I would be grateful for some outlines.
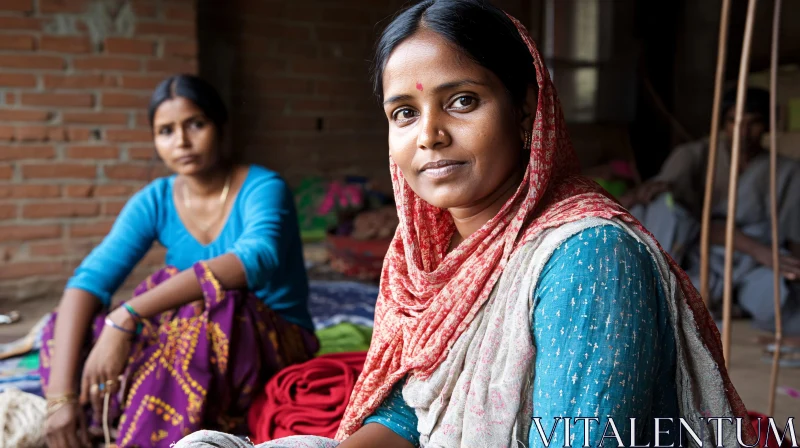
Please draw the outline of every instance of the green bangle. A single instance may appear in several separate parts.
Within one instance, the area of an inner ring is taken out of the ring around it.
[[[140,322],[142,319],[141,315],[138,314],[134,309],[134,308],[127,303],[123,303],[122,306],[134,319]]]

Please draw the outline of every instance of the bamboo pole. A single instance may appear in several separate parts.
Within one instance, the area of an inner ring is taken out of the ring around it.
[[[708,284],[710,239],[710,222],[718,142],[721,100],[724,77],[727,46],[727,39],[729,24],[730,0],[723,0],[721,9],[716,72],[708,158],[701,226],[701,256],[700,289],[701,296],[708,307],[710,301]]]
[[[771,54],[770,87],[770,194],[773,272],[775,319],[775,351],[773,357],[770,384],[768,407],[768,416],[774,416],[775,401],[781,351],[782,336],[782,319],[780,299],[780,279],[778,237],[778,218],[776,174],[777,170],[777,119],[776,115],[777,105],[777,80],[779,39],[781,8],[781,0],[775,0],[773,16]]]
[[[724,290],[723,301],[723,350],[726,368],[729,367],[730,357],[731,331],[731,311],[733,295],[732,277],[734,253],[734,240],[739,162],[741,147],[742,131],[741,126],[744,110],[748,76],[751,47],[757,0],[749,0],[741,56],[738,82],[734,132],[732,145],[728,195],[728,201],[725,238]]]

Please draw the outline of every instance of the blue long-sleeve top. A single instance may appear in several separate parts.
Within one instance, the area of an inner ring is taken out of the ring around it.
[[[133,269],[156,241],[166,248],[166,263],[180,270],[188,269],[195,263],[229,253],[236,255],[244,267],[248,289],[274,311],[289,321],[313,331],[313,324],[307,309],[308,281],[303,259],[302,248],[293,197],[285,181],[276,173],[260,166],[251,165],[221,231],[214,241],[205,245],[197,241],[188,231],[179,217],[174,201],[173,190],[176,176],[157,179],[138,192],[127,202],[107,236],[83,261],[67,284],[67,288],[82,289],[97,297],[107,307],[113,295]]]
[[[677,418],[679,413],[675,380],[676,350],[665,298],[655,264],[645,246],[616,226],[605,225],[585,230],[569,238],[556,249],[544,267],[534,293],[532,333],[536,351],[533,385],[533,416],[538,417],[545,437],[549,437],[558,417],[573,418],[570,442],[565,443],[563,420],[556,425],[548,446],[601,446],[617,447],[616,439],[602,438],[609,416],[613,419],[624,445],[629,446],[631,438],[630,418],[637,417],[636,444],[645,444],[653,439],[653,418]],[[403,400],[401,383],[365,423],[380,423],[415,445],[420,446],[416,414]],[[529,435],[529,448],[546,446],[533,423]],[[589,441],[584,440],[583,421],[573,422],[576,417],[599,418],[591,423]],[[659,443],[669,445],[673,440],[663,434]]]

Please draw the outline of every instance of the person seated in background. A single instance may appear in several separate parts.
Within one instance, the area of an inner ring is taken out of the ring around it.
[[[735,251],[733,277],[736,301],[741,309],[752,316],[755,328],[769,332],[774,331],[773,269],[779,269],[781,274],[780,294],[784,336],[800,336],[800,187],[800,162],[779,156],[777,173],[779,245],[781,251],[779,267],[772,266],[769,155],[760,142],[768,130],[770,114],[769,93],[763,89],[749,88],[746,94],[746,102],[741,131],[741,146],[734,241]],[[695,285],[699,289],[700,263],[699,237],[709,144],[704,140],[679,146],[673,151],[656,177],[631,191],[619,201],[651,231],[660,243],[687,271]],[[720,138],[713,190],[709,287],[712,308],[719,306],[723,295],[725,227],[732,141],[734,132],[736,90],[726,92],[723,102],[724,131]]]
[[[67,285],[57,311],[45,329],[41,357],[43,387],[48,400],[47,439],[50,448],[76,448],[89,442],[84,417],[89,414],[93,428],[107,420],[117,430],[117,446],[163,447],[200,428],[215,428],[246,435],[246,412],[256,392],[282,367],[309,359],[318,347],[307,305],[308,285],[292,194],[281,176],[263,167],[238,165],[221,143],[228,113],[216,89],[195,76],[180,75],[167,78],[154,90],[148,111],[158,157],[174,175],[153,181],[128,201],[106,238],[82,262]],[[149,277],[123,306],[110,310],[112,296],[156,241],[166,248],[166,267]]]

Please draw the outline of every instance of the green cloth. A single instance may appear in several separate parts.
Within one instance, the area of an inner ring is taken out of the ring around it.
[[[365,326],[348,323],[341,323],[315,332],[320,342],[320,349],[316,355],[322,355],[332,353],[338,353],[368,351],[372,335],[373,328]]]
[[[36,350],[27,354],[23,356],[18,365],[19,368],[23,368],[29,370],[35,370],[39,368],[39,354],[38,350]]]

